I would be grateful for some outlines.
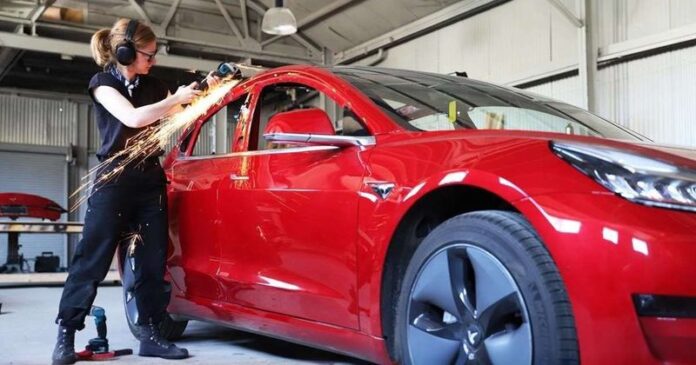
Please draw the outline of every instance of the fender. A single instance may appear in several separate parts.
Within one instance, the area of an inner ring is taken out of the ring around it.
[[[384,200],[372,190],[372,185],[380,182],[370,178],[366,179],[362,189],[359,193],[362,198],[359,204],[358,241],[358,299],[360,311],[364,315],[360,315],[360,329],[373,336],[382,336],[381,316],[378,299],[381,295],[380,289],[386,255],[391,240],[399,224],[414,204],[430,193],[447,186],[473,187],[492,193],[514,206],[514,202],[529,198],[525,191],[507,179],[485,171],[474,169],[450,169],[432,175],[411,186],[395,186],[390,194]]]

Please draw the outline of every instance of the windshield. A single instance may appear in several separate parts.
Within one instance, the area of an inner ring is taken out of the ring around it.
[[[540,131],[631,140],[645,140],[640,135],[605,120],[579,108],[515,89],[509,89],[469,79],[409,71],[374,68],[337,67],[331,70],[360,90],[404,128],[409,130],[434,131],[465,129],[487,129]]]

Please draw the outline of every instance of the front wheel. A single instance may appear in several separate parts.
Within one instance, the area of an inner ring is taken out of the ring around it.
[[[401,364],[579,364],[578,346],[571,308],[563,283],[553,260],[529,223],[520,214],[498,211],[482,211],[463,214],[450,219],[436,228],[425,238],[412,257],[405,272],[395,313],[395,354]]]
[[[123,290],[123,300],[126,317],[130,331],[135,338],[139,338],[139,330],[137,324],[139,315],[134,294],[135,278],[133,257],[128,256],[124,249],[121,255],[121,275]],[[174,340],[180,338],[188,324],[188,321],[175,321],[168,313],[162,320],[159,325],[161,336],[169,340]]]

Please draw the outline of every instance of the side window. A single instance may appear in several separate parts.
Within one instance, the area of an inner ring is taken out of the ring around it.
[[[201,126],[191,156],[204,156],[230,153],[232,148],[232,141],[237,125],[247,106],[247,93],[231,102],[226,106],[222,108],[208,118]]]
[[[266,143],[263,133],[270,119],[277,113],[312,108],[324,110],[327,114],[331,122],[336,135],[367,135],[366,131],[359,119],[350,109],[342,107],[335,101],[322,92],[306,85],[289,83],[268,86],[262,90],[256,110],[249,149],[254,150],[274,149],[292,147],[283,145]]]

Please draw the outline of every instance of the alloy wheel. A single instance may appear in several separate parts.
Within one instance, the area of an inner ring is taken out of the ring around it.
[[[407,311],[408,317],[407,340],[411,363],[417,364],[532,364],[532,335],[525,303],[519,288],[507,268],[489,252],[479,247],[467,244],[451,244],[434,253],[420,269],[411,290]]]

